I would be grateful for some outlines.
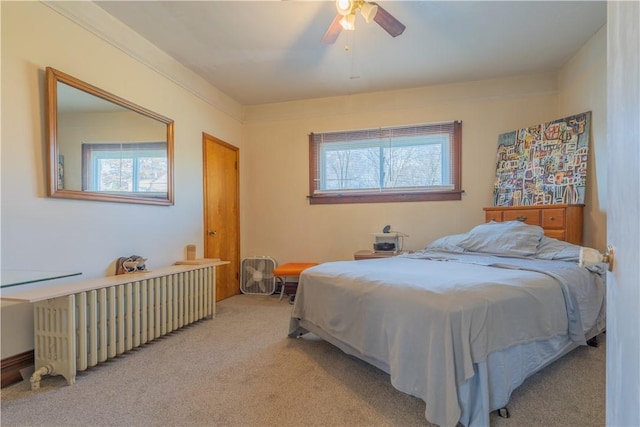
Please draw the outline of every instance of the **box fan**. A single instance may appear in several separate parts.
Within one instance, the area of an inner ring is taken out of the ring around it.
[[[273,258],[266,256],[258,256],[245,258],[241,261],[241,284],[240,289],[243,294],[264,295],[269,295],[274,293],[276,285],[275,278],[273,273],[276,266],[276,262]]]

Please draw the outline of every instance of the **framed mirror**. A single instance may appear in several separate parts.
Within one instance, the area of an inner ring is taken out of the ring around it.
[[[48,151],[48,193],[49,197],[159,205],[173,205],[173,121],[169,119],[55,69],[46,67],[46,124]]]

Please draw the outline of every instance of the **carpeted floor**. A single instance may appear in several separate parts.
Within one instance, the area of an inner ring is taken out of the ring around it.
[[[3,426],[385,426],[429,426],[424,417],[424,402],[392,388],[387,374],[343,353],[327,343],[312,336],[299,339],[287,339],[291,305],[275,296],[238,295],[218,303],[216,319],[195,324],[78,375],[76,384],[68,387],[63,377],[44,377],[40,391],[31,392],[27,381],[2,389],[0,421]],[[605,422],[605,353],[604,338],[599,348],[581,347],[532,377],[514,392],[509,407],[511,418],[505,419],[492,415],[491,426],[508,427],[535,426],[603,426]]]

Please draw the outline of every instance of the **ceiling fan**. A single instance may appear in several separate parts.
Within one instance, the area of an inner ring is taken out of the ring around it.
[[[326,44],[333,44],[337,39],[342,29],[349,30],[354,30],[356,13],[359,10],[367,23],[374,21],[378,24],[394,38],[402,34],[406,27],[388,12],[376,3],[362,0],[336,0],[336,8],[338,13],[329,27],[323,37],[322,42]]]

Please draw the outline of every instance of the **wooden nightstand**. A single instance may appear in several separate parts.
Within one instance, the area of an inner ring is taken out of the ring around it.
[[[386,258],[406,253],[409,253],[409,251],[385,252],[375,252],[371,250],[360,250],[354,253],[354,259],[357,260],[371,259],[382,258]]]

